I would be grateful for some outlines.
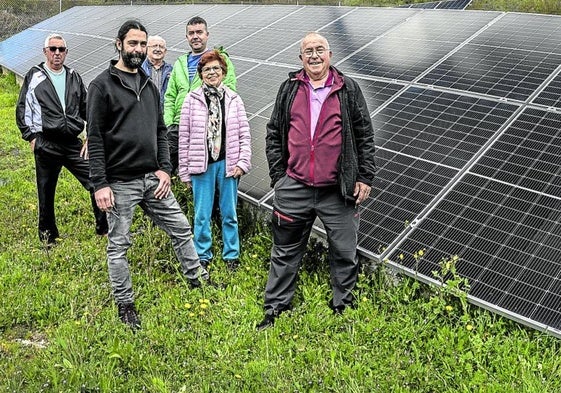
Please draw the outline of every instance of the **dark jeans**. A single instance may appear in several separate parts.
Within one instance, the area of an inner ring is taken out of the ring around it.
[[[54,143],[38,135],[35,141],[35,148],[34,152],[36,168],[36,175],[39,206],[39,219],[38,228],[40,240],[50,243],[54,243],[59,234],[55,218],[55,210],[54,205],[55,193],[59,175],[63,166],[67,168],[90,194],[96,225],[96,232],[102,234],[107,232],[107,221],[105,213],[98,209],[93,192],[93,185],[89,178],[89,162],[80,156],[82,144],[80,140],[67,144]]]
[[[308,240],[315,218],[319,217],[325,228],[329,245],[328,257],[333,297],[331,303],[332,308],[351,305],[354,299],[352,293],[357,281],[359,268],[356,252],[359,220],[359,209],[352,204],[346,204],[338,187],[309,187],[285,175],[275,184],[272,221],[273,243],[268,281],[266,285],[264,309],[268,312],[282,311],[290,308],[295,291],[300,264],[307,247]]]

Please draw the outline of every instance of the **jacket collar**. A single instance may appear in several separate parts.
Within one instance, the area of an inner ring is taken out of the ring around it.
[[[330,66],[329,71],[330,75],[327,79],[332,78],[333,83],[331,88],[335,90],[342,87],[344,83],[344,74],[338,70],[334,66]],[[309,83],[309,78],[306,74],[304,69],[302,67],[300,70],[289,73],[290,80],[296,80],[302,82]]]

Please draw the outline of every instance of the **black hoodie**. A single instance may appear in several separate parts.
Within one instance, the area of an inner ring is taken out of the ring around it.
[[[96,191],[116,181],[127,181],[139,178],[151,172],[162,170],[170,174],[171,168],[167,135],[167,129],[164,123],[159,103],[159,91],[142,69],[138,69],[140,80],[140,89],[139,93],[122,78],[115,66],[117,60],[112,60],[109,68],[96,77],[90,84],[88,90],[87,114],[88,126],[88,145],[90,164],[90,174]]]

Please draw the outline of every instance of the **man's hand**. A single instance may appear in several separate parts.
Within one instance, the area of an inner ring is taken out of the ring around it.
[[[34,153],[34,151],[36,139],[34,139],[30,141],[30,144],[31,152]]]
[[[94,195],[95,197],[96,203],[99,209],[104,212],[109,212],[113,208],[114,204],[114,195],[110,187],[105,187],[96,191]]]
[[[361,182],[357,182],[355,185],[353,196],[357,199],[356,200],[355,204],[358,205],[365,201],[369,196],[370,195],[371,187]]]
[[[155,191],[154,195],[156,199],[161,199],[166,198],[169,194],[171,190],[171,185],[170,176],[165,172],[161,170],[156,170],[155,174],[159,179],[160,181],[158,186],[156,190]]]

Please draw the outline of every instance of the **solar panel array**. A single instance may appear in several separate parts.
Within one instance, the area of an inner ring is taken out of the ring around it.
[[[270,210],[272,198],[264,149],[265,130],[278,87],[290,71],[299,67],[298,42],[307,31],[318,30],[330,40],[335,66],[358,81],[366,95],[376,135],[378,173],[371,198],[363,206],[358,249],[366,257],[389,264],[425,282],[438,283],[433,273],[444,260],[456,260],[457,271],[470,282],[469,301],[561,338],[561,40],[561,18],[554,16],[508,13],[409,8],[375,8],[310,6],[202,5],[74,7],[0,43],[0,64],[21,75],[44,58],[40,50],[45,35],[54,30],[64,33],[70,49],[67,64],[77,69],[88,83],[116,57],[112,41],[122,21],[132,17],[140,19],[151,33],[161,35],[168,41],[168,62],[189,50],[185,37],[185,21],[198,14],[209,22],[210,44],[225,45],[236,67],[238,89],[246,104],[253,134],[254,170],[242,179],[239,189],[243,199]]]

